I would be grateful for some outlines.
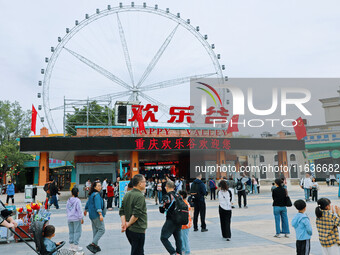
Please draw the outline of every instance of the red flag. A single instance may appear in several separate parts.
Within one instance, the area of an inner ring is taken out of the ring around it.
[[[307,136],[306,128],[304,124],[303,120],[300,116],[297,120],[292,122],[293,125],[295,125],[294,128],[295,133],[298,141],[299,140],[300,140]]]
[[[137,114],[137,118],[139,129],[139,131],[140,135],[142,131],[145,131],[145,127],[143,118],[142,114],[142,110],[143,106],[140,106],[140,107]]]
[[[33,104],[32,105],[32,111],[31,126],[31,130],[35,135],[36,133],[36,124],[37,116],[37,112]]]
[[[227,133],[237,132],[239,131],[238,127],[238,123],[239,115],[234,115],[229,122],[228,129],[227,128]]]

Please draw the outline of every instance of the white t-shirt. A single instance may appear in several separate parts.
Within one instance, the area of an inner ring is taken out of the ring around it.
[[[232,210],[231,203],[230,199],[231,200],[229,191],[224,191],[220,190],[218,194],[219,202],[220,205],[222,209],[227,210]]]
[[[308,189],[312,188],[312,182],[311,178],[305,178],[307,177],[303,178],[301,182],[301,186],[304,186],[302,187]]]
[[[106,181],[104,180],[102,185],[102,189],[105,190],[107,189],[107,185],[108,186]]]

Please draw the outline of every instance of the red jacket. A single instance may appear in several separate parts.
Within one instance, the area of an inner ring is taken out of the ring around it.
[[[113,197],[114,195],[114,187],[110,185],[108,185],[107,188],[107,197]]]

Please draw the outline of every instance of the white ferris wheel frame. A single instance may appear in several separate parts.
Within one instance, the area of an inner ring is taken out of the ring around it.
[[[58,44],[55,48],[51,47],[52,54],[50,58],[45,58],[47,65],[46,69],[42,69],[40,73],[44,74],[43,82],[39,81],[39,86],[43,85],[43,106],[46,118],[49,128],[52,133],[57,130],[52,116],[51,111],[63,107],[61,106],[50,110],[49,89],[54,66],[62,50],[64,49],[77,58],[117,84],[129,90],[132,95],[131,99],[135,101],[141,96],[148,101],[159,105],[160,109],[164,111],[169,109],[161,103],[142,92],[147,89],[140,88],[143,82],[151,71],[170,42],[178,27],[181,26],[189,31],[201,44],[209,55],[215,69],[215,73],[185,77],[150,85],[148,90],[167,87],[176,85],[195,79],[203,78],[211,75],[215,75],[223,81],[223,74],[224,66],[219,64],[220,54],[215,54],[214,49],[214,44],[210,45],[207,40],[207,35],[202,35],[199,31],[199,26],[195,27],[190,24],[190,19],[185,20],[180,17],[180,13],[174,14],[170,13],[169,9],[163,10],[158,8],[158,4],[153,7],[148,7],[145,2],[141,5],[123,5],[121,2],[118,7],[112,7],[108,4],[107,9],[103,10],[97,9],[95,13],[91,15],[86,14],[85,19],[79,22],[76,19],[74,28],[66,28],[66,33],[64,37],[58,39]],[[119,31],[125,59],[133,86],[133,88],[108,71],[104,69],[82,56],[65,47],[66,45],[82,28],[103,17],[116,14],[119,27]],[[142,12],[154,14],[167,18],[177,23],[176,27],[169,35],[154,57],[142,76],[141,80],[135,85],[131,72],[131,64],[125,39],[123,27],[121,25],[118,14],[126,12]],[[126,91],[115,93],[94,98],[93,99],[100,99],[111,96],[111,98],[126,95]]]

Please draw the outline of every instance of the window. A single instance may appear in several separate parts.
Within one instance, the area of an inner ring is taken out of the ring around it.
[[[274,161],[277,162],[278,162],[278,155],[275,155],[274,157]]]
[[[290,154],[290,161],[296,161],[296,157],[295,154]]]
[[[265,161],[264,156],[260,155],[260,159],[259,157],[260,162],[264,162]]]

